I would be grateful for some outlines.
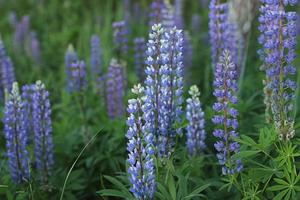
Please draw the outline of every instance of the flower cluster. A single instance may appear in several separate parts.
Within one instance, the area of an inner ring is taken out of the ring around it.
[[[29,154],[27,148],[28,140],[27,117],[26,113],[24,109],[24,104],[21,98],[19,91],[18,84],[14,83],[10,94],[8,99],[5,104],[4,113],[4,117],[3,121],[4,125],[4,133],[6,140],[7,155],[9,159],[9,166],[12,178],[16,182],[20,182],[28,180],[29,176]]]
[[[127,161],[129,165],[128,172],[130,181],[132,185],[131,191],[137,199],[153,199],[155,190],[155,173],[154,162],[153,135],[151,132],[145,131],[143,117],[143,98],[144,88],[140,85],[136,85],[132,90],[133,93],[137,95],[137,99],[131,99],[127,102],[129,103],[127,111],[128,111],[129,115],[127,122],[128,130],[126,136],[128,138],[127,149],[129,153],[129,157]]]
[[[102,50],[100,45],[100,39],[97,35],[93,35],[91,38],[90,45],[91,45],[90,60],[91,72],[93,80],[95,81],[98,79],[102,72]]]
[[[294,121],[292,113],[293,111],[293,100],[295,95],[296,85],[295,81],[291,80],[290,76],[295,74],[296,70],[293,64],[296,54],[295,52],[297,40],[296,38],[297,34],[296,26],[297,20],[297,14],[294,12],[286,12],[285,7],[289,5],[295,5],[298,1],[282,1],[284,0],[271,1],[261,0],[262,4],[260,10],[261,14],[259,19],[260,23],[259,29],[261,33],[259,39],[259,43],[263,45],[263,47],[259,52],[259,54],[264,63],[263,69],[266,73],[266,79],[264,80],[265,88],[264,87],[267,118],[269,122],[273,119],[277,131],[279,135],[280,139],[287,140],[291,139],[295,133],[293,125],[294,125]]]
[[[87,80],[86,67],[85,62],[81,60],[82,61],[77,61],[72,63],[71,66],[71,78],[70,83],[72,93],[73,92],[79,92],[84,90],[87,86]]]
[[[112,119],[114,119],[123,116],[124,112],[124,108],[123,101],[124,93],[125,85],[124,87],[125,82],[124,75],[124,70],[122,66],[116,61],[118,60],[113,59],[110,63],[108,70],[108,72],[106,78],[106,100],[108,116]]]
[[[46,89],[44,84],[40,81],[37,81],[33,87],[32,102],[32,115],[34,136],[35,150],[34,148],[36,167],[40,174],[40,178],[45,182],[48,182],[48,179],[51,174],[51,170],[53,166],[54,162],[53,148],[52,135],[51,109],[49,98],[49,93]]]
[[[128,26],[126,22],[127,21],[117,21],[112,24],[114,40],[115,50],[118,57],[118,59],[123,58],[127,54],[128,50]]]
[[[219,160],[220,165],[222,165],[222,172],[224,175],[231,174],[238,172],[242,169],[242,165],[241,161],[236,159],[232,158],[233,154],[239,152],[240,146],[237,142],[234,141],[234,138],[238,137],[237,129],[238,127],[238,119],[237,121],[238,111],[232,106],[237,103],[237,98],[234,93],[237,92],[236,74],[237,72],[233,62],[232,63],[230,52],[225,50],[220,58],[219,62],[216,66],[215,70],[214,91],[214,95],[217,99],[217,102],[213,106],[213,108],[217,114],[213,118],[212,120],[214,124],[219,125],[219,128],[215,129],[213,133],[215,137],[219,138],[219,141],[215,143],[215,147],[218,152],[217,156]]]
[[[72,89],[72,72],[71,67],[72,63],[74,63],[78,61],[78,56],[76,52],[74,50],[73,46],[70,44],[65,54],[65,66],[67,86],[67,89],[70,93]]]
[[[145,78],[145,72],[144,74],[145,69],[145,65],[146,53],[145,55],[146,47],[146,43],[144,38],[142,37],[138,38],[135,38],[134,41],[134,56],[135,70],[138,77],[140,81],[143,81]]]
[[[171,5],[167,2],[164,0],[153,0],[150,7],[149,23],[150,27],[151,27],[156,24],[162,24],[162,26],[166,29],[171,28],[173,27],[175,23],[174,18],[174,14],[172,11]]]
[[[206,133],[204,128],[205,124],[204,113],[201,107],[201,103],[199,99],[200,93],[198,87],[194,85],[190,87],[189,93],[191,97],[187,99],[186,116],[187,121],[188,119],[187,132],[187,139],[186,143],[188,150],[188,152],[190,156],[194,156],[200,153],[206,146],[205,141],[206,137]]]
[[[210,8],[209,19],[209,32],[210,38],[213,67],[215,67],[223,51],[227,49],[230,50],[234,64],[237,65],[238,57],[238,49],[236,43],[237,43],[235,29],[235,25],[229,21],[228,7],[228,3],[220,3],[219,1],[215,0],[211,0],[209,8]]]
[[[15,81],[15,77],[14,68],[11,60],[9,56],[7,54],[3,43],[0,39],[0,68],[1,82],[0,82],[2,90],[1,92],[4,92],[6,89],[8,93],[9,92],[11,91],[13,82]]]

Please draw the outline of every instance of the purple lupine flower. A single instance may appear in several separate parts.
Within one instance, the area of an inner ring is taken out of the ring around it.
[[[183,13],[182,14],[183,10],[183,0],[175,0],[174,5],[174,16],[175,26],[180,29],[183,29],[184,28],[184,24]]]
[[[8,160],[11,175],[14,182],[18,183],[23,181],[27,181],[29,177],[29,154],[27,150],[28,139],[27,124],[27,119],[26,112],[24,112],[24,105],[19,92],[18,84],[15,82],[13,85],[12,90],[10,94],[8,99],[5,104],[4,115],[3,124],[4,122],[4,133],[6,141],[7,154],[9,161]]]
[[[110,64],[108,70],[108,72],[106,78],[106,97],[107,111],[108,115],[111,119],[115,119],[123,116],[124,112],[123,97],[124,99],[124,86],[125,82],[124,75],[124,70],[122,66],[116,61],[118,60],[113,59]]]
[[[34,139],[35,147],[34,149],[36,166],[42,181],[47,183],[53,167],[54,161],[52,134],[51,110],[49,98],[49,93],[46,89],[44,84],[40,81],[37,81],[33,88],[32,101],[32,115],[34,135]]]
[[[228,3],[219,3],[219,1],[215,0],[211,0],[209,8],[210,8],[209,19],[210,17],[209,26],[209,33],[210,37],[211,49],[213,68],[215,67],[217,63],[219,58],[224,50],[227,49],[231,51],[233,62],[234,62],[236,67],[237,67],[238,55],[238,49],[236,43],[236,32],[235,25],[229,21],[228,7]]]
[[[28,37],[30,28],[30,19],[28,15],[26,15],[22,17],[21,21],[18,22],[15,27],[14,40],[14,50],[18,53],[19,53],[24,50],[26,39]]]
[[[175,142],[175,138],[177,134],[181,133],[181,128],[176,129],[174,128],[175,124],[179,124],[181,121],[182,110],[183,96],[182,98],[183,92],[183,35],[182,30],[178,30],[175,26],[164,34],[162,40],[163,40],[161,48],[163,60],[163,64],[159,70],[159,74],[161,77],[160,90],[161,94],[159,104],[160,102],[160,111],[158,115],[158,119],[160,123],[158,141],[158,152],[161,157],[169,157],[173,150]]]
[[[40,43],[37,37],[37,36],[36,32],[32,32],[30,36],[30,55],[34,62],[39,66],[41,65],[41,52]]]
[[[32,113],[32,96],[34,89],[34,85],[26,85],[22,86],[22,92],[21,97],[23,100],[24,108],[24,112],[27,117],[27,129],[29,133],[32,132],[33,132]],[[29,145],[33,140],[33,136],[32,138],[30,134],[28,140]]]
[[[266,79],[264,80],[265,88],[264,90],[265,94],[265,101],[267,108],[267,114],[270,114],[270,110],[277,131],[281,140],[290,140],[295,134],[294,126],[293,107],[293,100],[295,96],[296,85],[295,81],[290,79],[290,76],[295,74],[296,70],[292,63],[296,57],[295,48],[296,50],[297,36],[297,31],[296,26],[297,20],[297,16],[296,12],[286,12],[285,7],[289,4],[292,6],[296,4],[298,0],[290,1],[271,1],[261,0],[262,4],[260,10],[261,14],[259,19],[260,23],[259,29],[261,33],[261,35],[258,42],[264,46],[259,52],[259,54],[264,63],[263,69],[266,73]]]
[[[72,88],[72,77],[71,68],[72,63],[73,63],[78,61],[78,57],[76,52],[74,50],[73,46],[70,44],[65,54],[65,68],[66,74],[67,90],[70,92]]]
[[[154,196],[156,183],[155,182],[155,176],[154,159],[153,157],[155,152],[153,146],[153,140],[154,138],[152,132],[145,131],[144,123],[143,118],[143,101],[144,89],[140,84],[133,87],[132,92],[138,97],[135,99],[130,99],[127,110],[129,114],[127,121],[128,130],[126,136],[128,140],[127,147],[127,151],[129,152],[127,161],[129,165],[128,169],[129,179],[132,185],[130,190],[134,195],[138,199],[143,199],[148,200],[153,199]]]
[[[1,84],[3,88],[2,92],[4,92],[6,89],[9,93],[11,91],[13,82],[15,81],[15,78],[14,67],[10,58],[6,53],[6,51],[3,43],[0,39],[0,68],[1,80]]]
[[[114,37],[114,44],[117,56],[118,56],[118,59],[123,58],[125,57],[128,51],[128,26],[126,22],[127,21],[117,21],[119,22],[114,22],[112,25]]]
[[[145,77],[145,72],[144,74],[145,69],[146,51],[146,43],[144,38],[142,37],[138,38],[135,38],[134,41],[134,58],[135,70],[138,77],[141,82],[144,81]]]
[[[95,81],[98,79],[102,72],[102,50],[100,45],[100,39],[97,35],[93,35],[91,38],[91,43],[90,41],[91,47],[90,58],[91,72],[93,80]]]
[[[152,31],[149,35],[149,39],[147,45],[147,52],[146,50],[147,58],[146,62],[147,66],[145,71],[146,75],[145,84],[146,85],[145,90],[145,100],[144,104],[145,104],[144,108],[145,127],[147,130],[147,132],[153,133],[155,138],[154,143],[155,141],[155,147],[157,148],[158,143],[160,122],[158,117],[161,110],[161,80],[160,69],[163,63],[161,50],[163,41],[162,38],[165,31],[161,26],[161,24],[156,24],[152,26]]]
[[[216,113],[212,120],[214,124],[220,126],[214,130],[213,135],[219,139],[214,145],[217,151],[218,151],[217,155],[219,163],[222,167],[222,171],[223,175],[233,174],[241,171],[242,167],[241,160],[235,160],[232,156],[238,152],[240,148],[238,143],[233,140],[238,137],[237,129],[238,127],[238,123],[237,119],[238,111],[232,106],[237,104],[237,98],[235,94],[238,88],[237,84],[236,77],[237,72],[233,62],[232,63],[230,52],[227,50],[225,50],[218,63],[215,69],[215,76],[214,85],[215,89],[213,94],[217,98],[217,102],[212,106]]]
[[[173,27],[175,23],[174,19],[174,15],[171,8],[169,7],[172,6],[168,4],[163,0],[153,0],[150,7],[149,22],[150,27],[151,27],[156,24],[162,24],[162,26],[166,29],[172,28]]]
[[[186,116],[187,121],[188,119],[188,124],[186,128],[187,132],[187,139],[186,143],[189,155],[194,156],[200,153],[201,153],[202,150],[206,148],[205,140],[206,138],[206,133],[204,128],[205,124],[204,113],[201,107],[201,103],[199,99],[200,93],[198,87],[194,85],[190,87],[189,93],[191,97],[187,99]]]
[[[74,92],[80,92],[87,88],[87,81],[86,66],[84,61],[82,60],[79,61],[73,62],[71,65],[71,81],[70,79],[71,85],[71,91]]]

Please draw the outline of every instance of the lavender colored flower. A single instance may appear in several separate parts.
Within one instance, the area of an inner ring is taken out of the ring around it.
[[[7,155],[9,159],[8,164],[9,162],[9,167],[12,178],[14,182],[18,183],[23,181],[27,181],[29,177],[29,154],[27,150],[28,139],[27,124],[27,119],[26,112],[24,112],[24,105],[19,92],[18,84],[14,83],[10,94],[8,99],[5,104],[4,115],[3,124],[4,122],[4,133],[6,141]]]
[[[132,89],[132,92],[138,97],[135,99],[131,99],[127,102],[129,103],[127,111],[128,111],[129,115],[127,122],[128,130],[126,136],[128,138],[127,149],[129,153],[129,157],[127,161],[129,165],[128,172],[130,181],[132,185],[130,190],[134,195],[137,199],[153,199],[154,197],[156,183],[155,182],[155,173],[154,162],[153,155],[154,157],[153,140],[154,138],[152,133],[145,131],[143,117],[143,98],[144,88],[139,84]]]
[[[219,141],[215,143],[215,147],[218,152],[217,155],[219,163],[222,167],[222,171],[223,175],[233,174],[241,171],[242,167],[241,160],[237,160],[232,157],[235,153],[239,152],[239,144],[233,140],[238,136],[237,130],[238,126],[237,118],[238,112],[233,106],[237,103],[237,98],[235,95],[238,89],[236,81],[236,76],[237,72],[233,62],[229,51],[225,50],[220,58],[220,60],[215,69],[214,91],[214,95],[217,99],[217,102],[212,106],[216,113],[212,120],[214,124],[220,127],[214,130],[213,135],[219,139]]]
[[[127,21],[117,21],[119,22],[114,22],[112,25],[114,35],[114,44],[116,53],[118,57],[118,59],[123,58],[125,57],[128,52],[128,32],[128,26],[126,22]]]
[[[17,23],[15,27],[14,40],[14,48],[17,53],[19,53],[24,50],[26,39],[28,37],[30,28],[30,19],[28,15],[26,15],[22,17],[21,21]]]
[[[52,132],[51,111],[51,107],[49,99],[49,93],[46,89],[44,84],[40,81],[37,81],[33,88],[34,91],[32,95],[32,114],[34,135],[34,139],[35,147],[34,149],[36,166],[40,176],[40,179],[44,182],[48,182],[48,180],[52,170],[54,162],[53,144],[52,137]]]
[[[150,6],[149,23],[150,27],[151,27],[156,24],[162,24],[162,26],[166,29],[171,28],[173,27],[175,23],[174,19],[174,15],[171,8],[171,5],[166,2],[167,1],[161,0],[153,0]]]
[[[7,90],[9,92],[11,91],[13,82],[15,81],[15,78],[14,67],[10,58],[6,53],[6,51],[3,43],[0,39],[0,67],[1,83],[3,91]]]
[[[124,70],[122,66],[116,61],[118,60],[113,59],[110,64],[106,78],[106,100],[108,116],[112,119],[115,119],[119,117],[122,117],[124,113],[124,107],[123,103],[125,83],[124,74]]]
[[[296,85],[295,81],[290,79],[290,76],[295,74],[296,70],[293,64],[296,54],[295,52],[297,40],[296,38],[297,34],[296,26],[297,20],[297,14],[294,12],[286,12],[285,8],[288,4],[293,5],[298,1],[270,1],[262,0],[262,5],[260,9],[261,14],[259,19],[260,23],[259,29],[261,33],[259,39],[259,43],[263,45],[263,47],[259,52],[259,54],[264,63],[263,65],[263,69],[266,73],[266,79],[264,80],[265,88],[264,87],[265,96],[266,112],[269,122],[272,117],[273,120],[280,139],[285,140],[289,140],[295,135],[293,113],[293,100],[295,96]]]
[[[70,83],[72,93],[73,92],[80,92],[87,88],[87,81],[86,66],[84,61],[82,59],[81,61],[77,61],[72,63],[71,66],[71,78]]]
[[[97,35],[93,35],[91,38],[91,46],[90,59],[91,71],[92,77],[94,81],[98,79],[102,72],[102,50],[100,44],[100,39]]]
[[[187,121],[188,119],[188,124],[186,129],[187,131],[187,139],[186,143],[189,155],[194,156],[200,153],[206,146],[205,141],[206,137],[206,133],[204,128],[205,124],[204,113],[201,107],[201,103],[199,99],[200,93],[198,87],[194,85],[190,87],[189,93],[191,97],[187,99],[186,116]]]
[[[66,78],[67,86],[67,90],[70,91],[72,90],[72,63],[74,63],[78,61],[78,56],[76,52],[74,50],[73,46],[70,44],[65,54],[65,64]]]
[[[40,43],[35,32],[32,32],[30,38],[30,55],[35,63],[36,64],[39,66],[41,65],[41,54]]]
[[[213,67],[215,67],[217,63],[219,58],[224,50],[227,49],[231,51],[233,62],[237,68],[238,54],[238,49],[236,43],[237,42],[236,35],[236,29],[234,24],[229,21],[228,7],[228,3],[220,3],[216,0],[211,0],[209,8],[210,8],[209,19],[210,17],[209,26],[209,34],[210,36],[211,50]]]
[[[22,86],[22,92],[21,97],[23,101],[24,107],[24,112],[27,117],[27,129],[29,133],[32,132],[33,132],[32,113],[32,107],[33,103],[32,96],[34,89],[34,85],[26,85]],[[33,136],[32,138],[30,134],[28,140],[29,145],[33,140]]]
[[[160,122],[160,134],[158,138],[158,148],[160,156],[165,157],[169,157],[173,150],[176,135],[182,132],[180,128],[176,129],[173,127],[177,124],[181,122],[182,109],[183,97],[182,98],[183,90],[183,35],[182,30],[178,30],[175,26],[164,34],[162,40],[163,40],[161,49],[162,53],[163,60],[163,64],[159,70],[159,73],[161,77],[160,90],[161,90],[160,103],[161,108],[157,118]]]
[[[134,58],[135,70],[138,77],[140,81],[144,81],[145,77],[145,72],[144,74],[145,69],[146,51],[146,43],[144,38],[142,37],[138,38],[135,38],[134,41]]]
[[[175,0],[174,5],[174,16],[175,26],[180,29],[183,29],[184,28],[184,24],[183,13],[182,14],[183,10],[183,0]]]

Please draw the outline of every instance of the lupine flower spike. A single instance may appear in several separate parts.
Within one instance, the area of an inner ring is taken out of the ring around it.
[[[128,29],[126,21],[117,21],[119,22],[114,22],[112,25],[114,37],[114,42],[115,50],[119,60],[122,58],[124,59],[128,51]]]
[[[28,139],[27,118],[26,113],[24,109],[24,104],[21,98],[19,91],[18,84],[14,83],[10,94],[8,99],[5,104],[4,113],[4,117],[3,121],[4,125],[4,133],[6,141],[7,154],[9,161],[8,160],[11,175],[14,182],[19,183],[19,182],[28,181],[29,177],[29,154],[27,149]]]
[[[196,85],[192,85],[189,91],[190,96],[191,97],[187,99],[186,116],[187,121],[188,119],[187,132],[187,139],[186,143],[189,155],[194,156],[200,154],[203,149],[206,148],[205,140],[206,138],[206,133],[204,128],[205,124],[204,113],[201,107],[201,103],[199,99],[200,93],[198,88]]]
[[[73,92],[79,92],[85,90],[87,86],[86,68],[85,62],[81,60],[82,61],[73,62],[71,65],[71,82],[70,84],[72,93]]]
[[[144,91],[143,87],[139,84],[132,89],[132,92],[138,97],[135,99],[130,99],[127,111],[128,111],[129,115],[127,122],[128,130],[126,136],[128,138],[127,149],[129,153],[129,157],[127,161],[129,165],[128,171],[129,177],[131,184],[131,191],[137,199],[148,200],[153,199],[155,191],[155,174],[154,161],[153,157],[155,152],[153,148],[153,136],[151,132],[145,131],[144,123],[143,118],[143,107],[142,109]]]
[[[90,45],[91,43],[90,62],[92,78],[95,81],[97,81],[99,78],[102,72],[102,52],[100,44],[100,39],[97,35],[93,35],[91,38]]]
[[[70,44],[65,54],[65,59],[66,75],[67,89],[70,93],[72,89],[72,72],[71,68],[72,63],[74,63],[78,61],[78,57],[76,52],[74,50],[73,46]]]
[[[54,162],[53,148],[52,135],[51,109],[49,98],[49,93],[46,89],[44,84],[40,81],[37,81],[33,87],[32,102],[32,114],[33,124],[35,149],[34,150],[36,167],[39,173],[40,178],[43,182],[47,183],[49,178],[50,177]]]
[[[214,145],[217,151],[218,151],[217,155],[219,163],[222,167],[222,171],[223,175],[235,174],[241,171],[242,167],[241,160],[235,160],[232,156],[238,152],[239,152],[240,146],[237,142],[234,141],[234,138],[238,137],[237,129],[238,127],[238,119],[237,121],[238,111],[232,106],[237,104],[237,98],[235,95],[238,89],[236,81],[236,68],[231,60],[231,56],[229,51],[225,50],[223,54],[220,58],[219,62],[216,66],[215,70],[214,91],[214,95],[217,99],[217,103],[214,103],[213,108],[216,113],[212,120],[214,124],[218,126],[218,128],[214,130],[213,135],[219,139]]]
[[[260,56],[264,63],[263,68],[266,73],[266,79],[264,80],[265,88],[264,87],[267,119],[268,123],[273,120],[277,131],[281,140],[290,140],[295,134],[294,126],[293,105],[293,100],[295,96],[296,85],[295,81],[291,80],[290,76],[295,74],[296,70],[293,65],[296,55],[295,51],[297,40],[297,31],[296,26],[297,20],[297,16],[296,12],[286,12],[284,8],[290,4],[291,6],[296,5],[297,0],[291,1],[280,0],[272,1],[261,0],[262,4],[260,9],[261,15],[259,19],[260,23],[261,23],[259,29],[262,33],[258,41],[264,46],[259,52]]]
[[[112,119],[118,118],[123,116],[124,112],[123,98],[124,96],[124,86],[125,82],[124,75],[124,68],[116,61],[118,60],[113,59],[110,64],[110,65],[108,69],[108,73],[106,79],[106,100],[108,116]]]

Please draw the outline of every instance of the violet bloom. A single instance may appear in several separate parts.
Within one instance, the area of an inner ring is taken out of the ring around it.
[[[123,58],[127,55],[128,51],[128,33],[129,35],[128,27],[128,23],[127,25],[126,21],[117,21],[119,22],[114,22],[112,25],[114,37],[114,45],[116,53],[118,57],[118,59]]]
[[[124,99],[124,86],[125,82],[124,77],[124,70],[122,66],[116,61],[118,60],[113,59],[110,64],[108,70],[108,72],[106,78],[106,98],[107,110],[109,118],[114,119],[118,118],[123,116],[124,112],[123,97]]]
[[[211,0],[209,8],[210,8],[209,19],[209,33],[210,37],[211,49],[213,68],[215,67],[217,63],[219,58],[222,54],[223,51],[227,49],[231,51],[233,62],[234,62],[236,67],[237,67],[238,55],[238,49],[236,43],[236,32],[235,25],[233,25],[230,21],[229,23],[228,4],[226,3],[220,3],[216,0]]]
[[[150,7],[149,22],[150,27],[151,27],[156,24],[163,24],[161,25],[165,28],[163,29],[168,29],[173,27],[175,23],[174,18],[174,13],[172,12],[171,5],[166,3],[164,0],[153,0]]]
[[[153,148],[153,140],[154,138],[152,133],[145,131],[144,125],[143,114],[143,102],[144,88],[139,84],[132,89],[132,91],[138,98],[128,100],[128,106],[127,110],[129,114],[127,121],[128,130],[126,136],[128,139],[127,147],[127,151],[129,152],[127,161],[129,165],[128,170],[129,179],[131,183],[131,187],[130,190],[137,199],[149,200],[154,198],[155,188],[155,176],[154,159],[153,157],[155,152]]]
[[[78,57],[76,52],[74,50],[73,46],[70,44],[65,54],[65,67],[66,75],[67,89],[70,93],[72,89],[72,65],[71,67],[72,63],[73,63],[78,61]]]
[[[28,15],[26,15],[22,17],[21,21],[17,23],[15,27],[14,40],[14,48],[17,53],[19,53],[23,51],[25,46],[26,38],[28,37],[30,28],[30,19]]]
[[[145,77],[145,72],[144,74],[145,69],[146,51],[146,43],[144,38],[142,37],[138,38],[135,38],[134,41],[134,58],[135,70],[137,75],[139,79],[139,81],[144,81]]]
[[[220,58],[220,60],[215,69],[215,76],[214,85],[215,89],[213,94],[217,98],[217,102],[212,106],[216,113],[212,120],[214,124],[218,126],[218,128],[214,130],[213,135],[219,139],[214,145],[217,151],[218,151],[217,155],[219,163],[222,167],[222,171],[223,175],[233,174],[241,171],[242,167],[241,160],[235,160],[232,156],[240,151],[240,145],[233,139],[238,137],[237,129],[238,127],[238,119],[237,121],[238,111],[232,106],[237,104],[237,98],[235,94],[238,89],[236,81],[236,76],[237,72],[233,62],[229,51],[225,50]]]
[[[6,53],[6,51],[3,43],[0,39],[0,69],[1,81],[2,89],[3,93],[6,89],[8,93],[9,92],[11,91],[13,82],[15,81],[15,78],[14,67],[10,58]]]
[[[28,139],[27,118],[26,113],[24,110],[24,104],[19,93],[18,83],[14,83],[10,94],[8,99],[5,104],[4,113],[4,117],[3,121],[4,125],[4,133],[6,141],[7,155],[9,159],[8,164],[9,162],[9,167],[10,171],[13,181],[17,183],[25,181],[28,181],[29,177],[29,154],[27,150]]]
[[[182,98],[183,92],[183,35],[182,30],[179,30],[174,27],[164,34],[162,40],[163,40],[161,48],[163,61],[161,68],[159,69],[159,73],[161,77],[160,90],[161,93],[159,101],[161,107],[158,115],[158,119],[160,123],[159,131],[158,144],[158,152],[161,157],[169,157],[173,150],[176,135],[181,133],[181,128],[174,128],[177,123],[178,125],[181,121],[182,110],[183,96]]]
[[[30,54],[32,58],[36,65],[37,64],[39,67],[41,64],[41,54],[40,43],[35,32],[33,32],[31,33],[30,42]]]
[[[261,33],[261,35],[258,42],[264,46],[259,52],[260,56],[264,63],[263,68],[266,73],[266,79],[264,80],[265,88],[264,90],[265,94],[266,113],[269,120],[272,118],[275,124],[275,127],[281,140],[290,140],[295,135],[294,124],[294,117],[293,113],[294,111],[293,100],[295,96],[296,82],[290,79],[290,76],[296,74],[296,70],[293,64],[296,57],[297,31],[296,26],[297,20],[297,16],[296,12],[286,12],[285,9],[289,3],[291,6],[296,5],[297,0],[289,1],[271,1],[261,0],[262,4],[260,10],[261,14],[259,19],[260,23],[259,29]]]
[[[182,29],[184,28],[184,24],[183,13],[182,14],[183,10],[183,0],[175,0],[174,5],[175,3],[174,8],[174,17],[175,25],[178,29]]]
[[[91,43],[90,61],[91,70],[92,78],[95,81],[99,78],[102,72],[102,51],[101,46],[100,39],[97,35],[93,35],[91,38],[90,45]]]
[[[37,81],[33,88],[34,91],[32,95],[32,115],[33,123],[34,139],[35,147],[34,149],[36,166],[40,176],[39,177],[43,182],[47,183],[53,167],[54,161],[52,134],[51,110],[49,98],[49,93],[46,89],[44,84],[40,81]]]
[[[201,103],[199,99],[200,93],[198,87],[194,85],[190,87],[189,93],[191,97],[187,99],[186,116],[187,121],[188,119],[188,124],[186,129],[187,131],[187,139],[186,143],[189,155],[194,156],[200,154],[204,148],[206,148],[205,140],[206,138],[206,133],[204,128],[205,124],[204,113],[201,107]]]
[[[81,61],[73,62],[71,65],[71,91],[76,92],[80,92],[86,89],[87,85],[87,81],[86,66],[84,61],[82,59]]]

